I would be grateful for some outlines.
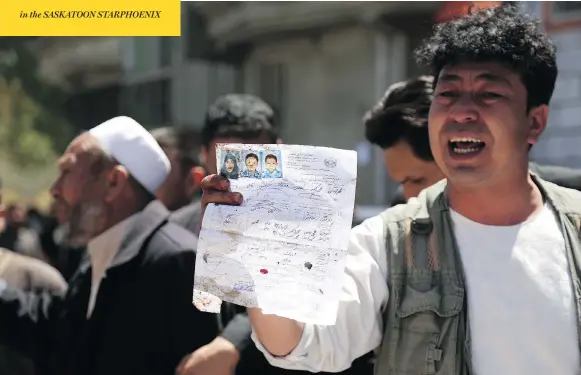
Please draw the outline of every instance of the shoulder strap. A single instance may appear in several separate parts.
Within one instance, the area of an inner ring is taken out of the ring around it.
[[[389,209],[381,213],[386,229],[386,244],[390,266],[390,275],[395,274],[402,274],[407,270],[414,268],[428,268],[434,270],[439,268],[437,232],[433,221],[430,217],[424,202],[417,202],[406,205],[405,211],[403,217],[398,220],[394,220],[394,215]],[[403,262],[397,260],[402,258]]]
[[[384,222],[386,239],[386,248],[388,263],[388,284],[391,290],[392,286],[403,282],[408,276],[411,269],[423,269],[436,270],[440,268],[437,231],[423,204],[416,200],[406,205],[403,212],[394,212],[391,208],[380,214]],[[384,314],[389,304],[383,307]]]

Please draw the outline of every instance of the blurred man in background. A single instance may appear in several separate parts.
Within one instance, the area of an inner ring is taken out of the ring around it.
[[[215,148],[217,143],[275,143],[278,138],[272,123],[273,111],[264,101],[254,96],[242,94],[230,94],[218,98],[208,110],[204,126],[201,135],[201,155],[206,170],[216,174],[216,155]],[[216,317],[224,328],[218,343],[222,346],[232,345],[231,349],[237,353],[240,360],[237,365],[236,375],[260,373],[267,365],[260,355],[255,350],[250,338],[251,329],[244,309],[227,303],[223,303],[221,313]],[[198,200],[172,213],[170,219],[198,235],[201,228],[201,205]],[[201,360],[204,356],[215,357],[219,362],[220,358],[219,346],[214,347],[210,346],[185,357],[178,371],[180,375],[191,375],[202,374]],[[222,338],[229,342],[221,342]]]
[[[369,142],[380,147],[383,151],[385,163],[389,177],[400,184],[391,202],[391,206],[404,203],[411,197],[416,197],[420,191],[430,186],[445,177],[434,160],[430,146],[428,128],[428,115],[433,96],[433,76],[421,76],[410,80],[396,83],[390,86],[379,102],[364,115],[365,135]],[[544,179],[564,187],[581,190],[581,170],[557,166],[540,165],[530,162],[529,169]]]
[[[29,228],[26,208],[23,204],[13,203],[6,206],[4,230],[0,235],[0,247],[4,247],[16,252],[43,260],[47,259],[42,249],[39,238],[39,234],[34,230]]]
[[[28,206],[26,214],[28,220],[28,224],[29,228],[33,230],[37,233],[42,233],[46,224],[47,218],[39,209],[34,206]]]
[[[166,155],[171,165],[171,170],[166,180],[156,191],[157,199],[172,211],[183,209],[187,212],[192,208],[199,204],[200,183],[205,176],[205,171],[200,160],[199,140],[194,132],[172,127],[155,128],[151,133]],[[237,349],[247,341],[248,322],[245,316],[236,319],[236,312],[228,310],[227,305],[223,303],[223,312],[228,315],[228,319],[219,315],[210,315],[215,321],[221,332],[214,340],[186,357],[192,374],[217,375],[228,375],[232,373],[233,366],[237,365],[240,355]],[[175,222],[187,228],[190,221],[195,221],[195,215],[193,219],[182,216],[183,222]]]
[[[0,279],[7,284],[22,291],[41,291],[51,293],[64,293],[67,288],[67,284],[58,271],[41,260],[17,253],[11,249],[0,247]],[[8,347],[0,345],[0,374],[21,375],[34,375],[34,362],[29,358]],[[5,228],[5,211],[2,199],[2,181],[0,176],[0,237],[3,233]]]
[[[166,154],[171,164],[171,170],[168,177],[156,193],[157,198],[172,212],[187,205],[198,199],[201,191],[200,185],[201,181],[205,176],[205,170],[200,160],[199,138],[195,132],[185,129],[177,129],[171,126],[152,130],[151,133],[162,149]]]
[[[207,171],[212,174],[218,173],[216,157],[216,144],[223,143],[267,144],[282,143],[274,119],[274,110],[264,101],[258,97],[246,94],[229,94],[218,98],[208,110],[204,127],[201,135],[203,160]],[[240,354],[240,359],[236,371],[236,375],[253,375],[306,374],[306,372],[285,370],[269,365],[262,354],[257,350],[250,339],[251,329],[247,316],[246,309],[227,303],[223,303],[219,318],[226,327],[222,335],[235,344],[236,349]],[[175,212],[171,218],[198,235],[201,228],[201,202],[196,202]],[[208,372],[202,372],[198,364],[203,354],[200,349],[184,359],[178,371],[178,375],[213,375]],[[371,353],[356,360],[351,368],[341,374],[368,375],[372,374],[372,365],[370,361]],[[204,355],[213,355],[209,347]]]
[[[20,254],[12,248],[0,244],[0,279],[4,280],[8,284],[25,291],[38,290],[43,290],[51,292],[61,292],[67,290],[67,285],[63,278],[57,270],[39,259],[35,259],[27,254]],[[5,213],[2,197],[2,181],[0,176],[0,236],[5,233]],[[11,220],[18,222],[24,221],[22,212],[15,214],[13,208]]]
[[[377,105],[372,108],[364,117],[365,135],[369,142],[380,147],[383,151],[384,159],[389,177],[401,185],[406,200],[418,195],[420,191],[445,177],[435,162],[430,147],[428,132],[428,115],[433,93],[433,76],[422,76],[415,79],[394,84],[390,86]]]
[[[272,108],[261,99],[255,96],[246,94],[229,94],[218,98],[208,109],[204,126],[201,133],[201,156],[205,168],[208,173],[217,173],[216,154],[216,143],[245,143],[249,144],[270,143],[280,143],[277,131],[273,122],[274,114]],[[201,221],[200,202],[196,202],[175,212],[172,216],[173,220],[196,234],[200,233]]]

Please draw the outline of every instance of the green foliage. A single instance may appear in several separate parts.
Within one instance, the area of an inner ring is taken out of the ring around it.
[[[0,38],[0,150],[7,160],[16,165],[23,168],[32,168],[51,163],[54,159],[56,153],[60,153],[71,139],[72,130],[64,115],[64,104],[67,97],[62,90],[46,82],[38,73],[38,63],[35,57],[24,44],[25,40],[16,37],[12,43],[8,40],[13,38]]]
[[[35,127],[35,122],[44,116],[51,116],[42,107],[30,99],[22,89],[18,79],[9,83],[5,81],[0,84],[0,150],[12,164],[25,168],[38,166],[54,160],[54,148],[50,135],[39,131]]]

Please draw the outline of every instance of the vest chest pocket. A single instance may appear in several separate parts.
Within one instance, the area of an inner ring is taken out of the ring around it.
[[[448,375],[456,373],[457,333],[458,335],[459,314],[463,306],[464,290],[447,284],[444,292],[439,285],[426,292],[421,292],[409,286],[401,287],[396,290],[396,311],[395,324],[398,334],[392,337],[396,340],[393,361],[395,374],[426,375],[444,374]]]

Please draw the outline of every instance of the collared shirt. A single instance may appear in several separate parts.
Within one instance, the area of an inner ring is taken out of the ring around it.
[[[257,178],[261,178],[261,176],[260,172],[256,171],[252,172],[249,172],[248,170],[243,170],[241,174],[242,177]]]
[[[88,253],[90,257],[92,270],[92,276],[91,291],[87,313],[87,319],[90,317],[94,308],[101,281],[119,250],[122,241],[133,216],[131,216],[113,226],[90,241],[88,245]]]
[[[276,169],[271,172],[268,170],[264,171],[263,174],[263,178],[280,178],[282,177],[282,173],[280,170]]]

